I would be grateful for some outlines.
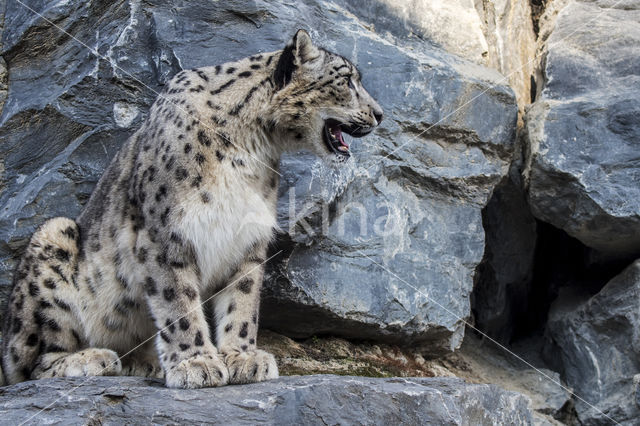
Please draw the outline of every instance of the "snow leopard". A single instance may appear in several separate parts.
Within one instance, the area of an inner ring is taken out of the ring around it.
[[[306,31],[300,29],[282,50],[250,56],[234,62],[182,71],[176,74],[154,102],[144,123],[123,145],[98,182],[82,213],[74,220],[60,217],[48,220],[33,234],[17,266],[5,320],[1,363],[7,384],[49,377],[107,375],[135,375],[164,378],[167,387],[194,388],[256,382],[279,377],[274,355],[257,348],[260,295],[268,246],[275,232],[279,158],[285,152],[311,151],[323,157],[341,161],[352,155],[345,134],[358,138],[371,133],[382,121],[383,110],[363,86],[359,70],[347,59],[315,45]]]

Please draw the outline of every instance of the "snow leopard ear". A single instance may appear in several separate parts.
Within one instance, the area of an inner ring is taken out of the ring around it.
[[[276,66],[274,77],[277,89],[281,89],[290,82],[294,71],[299,67],[318,58],[321,55],[319,49],[313,45],[310,36],[306,30],[299,29],[291,40],[284,49]]]
[[[313,44],[310,36],[306,30],[299,29],[292,40],[292,43],[295,47],[295,58],[298,65],[315,60],[320,56],[319,50]]]

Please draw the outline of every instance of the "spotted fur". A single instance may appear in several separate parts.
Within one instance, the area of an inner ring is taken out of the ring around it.
[[[179,72],[154,103],[146,122],[122,147],[100,180],[85,209],[77,219],[55,218],[45,223],[34,233],[16,270],[4,330],[2,364],[7,383],[42,377],[123,374],[164,377],[168,387],[191,388],[260,381],[279,376],[274,356],[256,348],[260,291],[267,248],[276,219],[277,164],[282,151],[308,149],[324,156],[333,156],[321,137],[325,120],[336,119],[370,132],[381,120],[382,110],[362,87],[357,69],[345,59],[314,46],[307,33],[301,30],[283,50],[256,55],[232,63]],[[215,292],[227,286],[212,302],[215,328],[210,329],[201,304]],[[152,344],[143,342],[156,334]]]

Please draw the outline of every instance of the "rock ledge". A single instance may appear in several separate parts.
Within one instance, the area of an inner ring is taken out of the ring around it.
[[[531,424],[527,398],[517,393],[505,391],[493,385],[469,384],[460,379],[448,378],[397,378],[381,379],[325,375],[310,376],[291,376],[264,383],[197,390],[166,389],[161,381],[135,377],[101,377],[41,380],[26,382],[0,389],[0,414],[4,424],[17,424],[25,421],[29,424],[120,424],[124,423],[185,424],[195,423],[246,424],[268,423],[289,424]],[[43,410],[36,418],[28,419]]]

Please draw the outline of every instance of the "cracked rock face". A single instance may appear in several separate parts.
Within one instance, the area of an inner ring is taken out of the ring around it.
[[[423,345],[427,353],[438,354],[458,347],[463,334],[462,322],[470,313],[469,299],[476,267],[485,251],[481,212],[496,184],[506,175],[513,148],[517,109],[514,93],[501,83],[501,76],[495,71],[467,62],[414,38],[374,32],[380,21],[397,18],[393,15],[367,18],[347,9],[346,1],[289,3],[233,1],[222,4],[195,0],[178,6],[164,1],[127,1],[92,3],[73,1],[56,3],[35,2],[30,6],[75,36],[73,40],[16,2],[7,3],[2,53],[8,67],[8,94],[0,120],[2,184],[0,188],[0,287],[6,296],[14,264],[34,229],[46,219],[58,215],[76,217],[104,168],[122,143],[145,119],[151,104],[165,82],[181,69],[222,63],[255,53],[281,49],[298,27],[309,29],[315,42],[353,60],[361,69],[366,87],[385,109],[385,119],[376,134],[353,142],[354,159],[335,168],[309,155],[296,153],[283,157],[278,216],[281,228],[277,245],[285,251],[271,264],[266,284],[263,318],[266,325],[294,337],[325,333]],[[100,60],[89,52],[87,46],[104,56]]]
[[[628,2],[624,7],[611,8],[613,2],[570,2],[559,13],[546,47],[545,86],[539,99],[528,112],[526,119],[530,148],[529,169],[529,200],[534,216],[562,229],[588,246],[610,257],[637,257],[640,253],[640,165],[638,157],[638,142],[640,138],[640,49],[640,8]]]
[[[493,385],[468,384],[459,379],[411,379],[399,378],[381,379],[335,376],[294,376],[256,384],[194,390],[166,389],[159,381],[132,377],[99,377],[68,379],[53,379],[25,382],[5,388],[0,398],[0,408],[3,412],[3,423],[18,424],[37,414],[33,420],[37,423],[86,424],[152,423],[157,424],[425,424],[453,425],[468,424],[531,424],[531,414],[527,406],[528,400],[518,393],[505,391]],[[51,404],[51,408],[40,411]]]

